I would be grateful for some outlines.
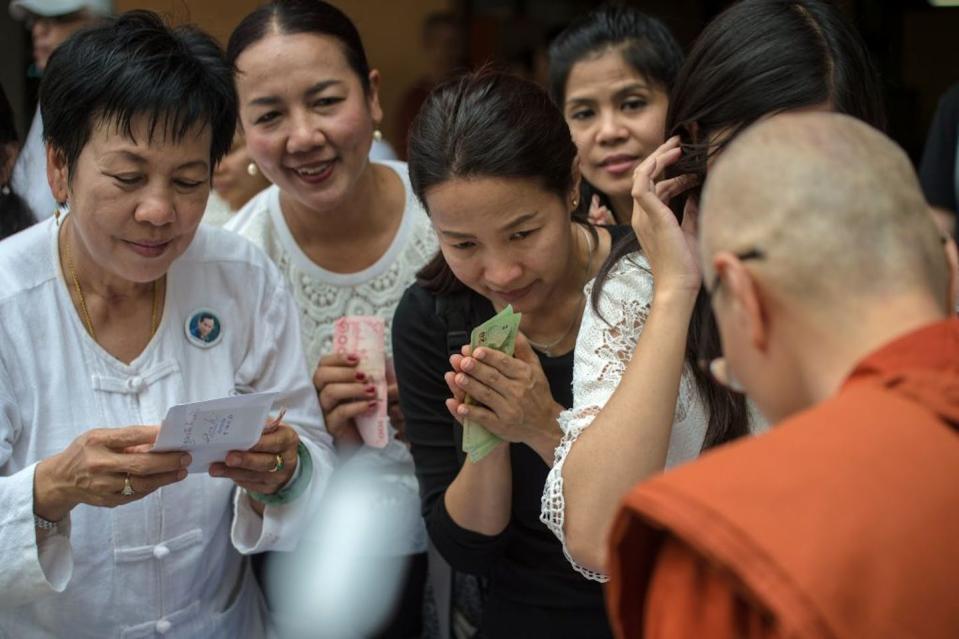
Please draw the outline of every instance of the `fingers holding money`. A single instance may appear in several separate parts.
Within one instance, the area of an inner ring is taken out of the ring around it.
[[[468,418],[509,442],[525,442],[541,437],[543,432],[559,429],[556,420],[559,405],[553,400],[548,383],[536,358],[533,364],[488,348],[476,348],[473,356],[462,358],[459,372],[449,372],[445,378],[455,396],[447,401],[447,408],[458,421]],[[468,395],[476,404],[464,404],[463,395]]]
[[[348,444],[353,445],[361,442],[354,419],[363,414],[376,404],[377,394],[376,387],[371,378],[362,371],[358,370],[359,358],[353,354],[331,353],[321,359],[313,375],[313,380],[324,417],[327,429],[338,445]]]

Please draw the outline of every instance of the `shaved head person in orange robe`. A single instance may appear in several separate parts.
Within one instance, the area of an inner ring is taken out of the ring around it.
[[[618,636],[660,638],[959,638],[959,327],[945,252],[908,158],[890,139],[859,121],[831,113],[795,113],[771,117],[742,134],[716,161],[703,192],[700,243],[703,274],[720,330],[725,359],[712,368],[719,378],[742,387],[774,427],[767,434],[720,448],[687,465],[637,486],[627,497],[611,534],[608,604]]]

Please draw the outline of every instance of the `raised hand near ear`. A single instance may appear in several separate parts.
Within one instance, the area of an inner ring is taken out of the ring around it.
[[[682,227],[665,202],[695,184],[695,179],[686,175],[666,180],[660,180],[666,168],[680,159],[682,151],[678,137],[673,137],[646,158],[634,171],[632,193],[634,203],[631,224],[646,257],[650,264],[656,284],[656,293],[675,290],[695,294],[700,288],[702,277],[698,258],[696,237],[698,209],[694,202],[687,201]]]

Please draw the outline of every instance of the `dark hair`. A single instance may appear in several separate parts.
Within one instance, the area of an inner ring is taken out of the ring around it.
[[[210,171],[230,148],[235,128],[237,106],[231,73],[216,42],[207,34],[192,26],[169,27],[153,12],[137,10],[106,20],[73,35],[51,55],[40,88],[40,100],[44,140],[63,154],[70,172],[90,136],[94,125],[101,122],[112,122],[132,140],[132,120],[139,116],[148,116],[150,139],[159,127],[175,141],[180,141],[196,124],[209,125],[212,131]]]
[[[547,190],[565,200],[574,185],[573,168],[576,152],[565,121],[546,93],[536,83],[508,74],[485,69],[456,78],[439,86],[428,97],[411,126],[408,153],[408,167],[413,190],[426,209],[425,193],[430,188],[456,178],[484,177],[534,179]],[[465,288],[449,268],[439,251],[437,256],[417,274],[419,284],[436,293],[444,294]],[[586,224],[585,205],[582,201],[573,214],[574,221]]]
[[[0,193],[0,240],[31,226],[35,221],[34,216],[24,201],[12,189],[8,183],[2,183]],[[15,125],[13,112],[2,85],[0,85],[0,166],[5,166],[10,158],[6,146],[19,141]]]
[[[683,60],[683,52],[670,31],[661,21],[633,7],[612,3],[605,4],[578,18],[554,38],[549,48],[549,86],[551,96],[559,109],[563,112],[569,75],[575,63],[611,50],[618,50],[627,64],[648,81],[667,93],[671,90]],[[595,194],[607,208],[612,209],[607,195],[583,179],[581,183],[581,198],[588,203]]]
[[[704,181],[709,159],[745,128],[762,117],[782,111],[830,102],[836,111],[855,116],[880,129],[885,123],[879,79],[860,38],[834,5],[822,0],[742,0],[721,13],[701,33],[680,71],[670,97],[667,125],[668,135],[681,135],[684,155],[669,174],[694,174]],[[700,394],[710,413],[704,449],[729,441],[748,432],[748,410],[744,398],[714,383],[698,364],[701,358],[720,351],[718,332],[706,293],[701,289],[692,315],[685,359],[692,368]],[[615,246],[597,276],[591,301],[596,308],[604,283],[618,259],[641,248],[632,232]],[[676,198],[674,209],[680,211],[686,198]]]
[[[231,34],[226,51],[226,59],[236,69],[236,62],[243,51],[271,33],[290,34],[304,33],[332,37],[338,41],[348,64],[358,77],[365,92],[369,94],[371,88],[369,77],[370,69],[361,38],[355,26],[348,16],[332,5],[321,0],[275,0],[258,8],[244,18]]]

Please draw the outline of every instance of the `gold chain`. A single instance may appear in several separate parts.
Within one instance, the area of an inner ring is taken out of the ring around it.
[[[64,256],[75,289],[79,300],[81,313],[88,332],[94,341],[98,341],[96,335],[91,316],[89,312],[76,270],[73,263],[70,249],[68,236],[64,235]],[[151,337],[155,334],[158,327],[158,322],[159,298],[157,280],[152,283]]]
[[[579,304],[570,324],[567,328],[558,338],[551,342],[545,344],[536,342],[528,337],[527,340],[535,349],[541,351],[548,357],[552,357],[551,350],[565,338],[566,338],[581,317],[582,310],[584,309],[586,298],[585,294],[582,294],[582,286],[580,290],[583,297]],[[591,264],[595,247],[592,236],[580,225],[576,225],[585,235],[588,247],[588,253],[584,273],[584,286],[589,277],[589,268]]]

